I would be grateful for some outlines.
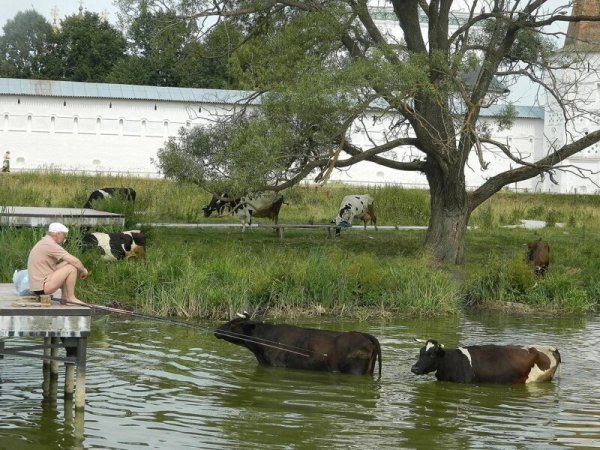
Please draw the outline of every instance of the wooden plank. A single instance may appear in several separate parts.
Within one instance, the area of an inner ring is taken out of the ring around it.
[[[256,228],[268,228],[273,229],[276,231],[279,238],[283,240],[285,233],[285,229],[327,229],[327,235],[330,239],[335,237],[335,231],[338,227],[334,224],[258,224]]]
[[[29,227],[45,227],[54,222],[61,222],[68,226],[96,226],[101,225],[124,226],[125,220],[124,215],[90,209],[82,208],[60,208],[38,207],[4,206],[0,206],[0,226]]]

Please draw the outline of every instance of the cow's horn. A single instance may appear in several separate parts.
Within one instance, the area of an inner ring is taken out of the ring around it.
[[[422,339],[413,338],[415,342],[422,343],[426,343],[426,341]]]
[[[240,318],[247,318],[246,315],[240,313],[236,313],[236,316]]]

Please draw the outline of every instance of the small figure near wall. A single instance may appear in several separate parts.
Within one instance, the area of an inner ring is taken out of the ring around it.
[[[2,172],[10,172],[10,151],[6,151],[4,155],[4,157],[2,167]]]

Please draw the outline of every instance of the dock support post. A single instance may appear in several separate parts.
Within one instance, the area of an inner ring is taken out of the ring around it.
[[[73,399],[74,386],[75,374],[75,363],[65,363],[65,377],[64,392],[64,396],[65,400],[69,400]]]
[[[77,349],[76,364],[77,368],[75,394],[75,409],[83,409],[85,405],[85,391],[86,367],[87,337],[81,337],[77,339]]]
[[[44,341],[43,356],[46,357],[50,357],[51,355],[51,338],[49,337],[44,337]],[[43,362],[43,368],[44,374],[50,371],[50,367],[51,361],[48,359],[44,359]]]
[[[53,357],[57,357],[58,353],[58,338],[56,337],[52,337],[50,338],[51,346],[50,355]],[[50,360],[50,365],[52,377],[58,377],[59,371],[59,366],[58,361],[52,360],[51,362]]]

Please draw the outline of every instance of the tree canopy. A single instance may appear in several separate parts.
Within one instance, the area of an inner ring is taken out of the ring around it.
[[[157,8],[145,1],[138,2],[122,1],[121,6],[127,13],[127,20],[123,22],[125,34],[96,13],[88,12],[70,15],[61,20],[59,26],[52,27],[43,16],[33,10],[19,13],[3,27],[4,34],[0,36],[0,76],[15,78],[29,78],[165,86],[219,88],[236,88],[238,82],[230,68],[229,60],[233,52],[242,40],[241,28],[235,23],[225,21],[215,28],[204,31],[199,30],[199,21],[190,21],[172,9]]]
[[[125,47],[125,40],[121,33],[96,13],[86,12],[82,15],[72,15],[63,20],[60,32],[57,39],[56,56],[60,59],[64,74],[64,79],[74,81],[81,81],[100,82],[104,81],[116,63],[123,58]]]
[[[0,38],[0,75],[6,77],[16,77],[29,78],[44,77],[46,68],[43,60],[49,49],[49,44],[52,40],[53,31],[49,22],[42,16],[34,10],[28,10],[17,14],[12,20],[8,20],[3,29],[4,33]]]
[[[419,171],[425,175],[430,188],[432,210],[425,244],[441,262],[458,263],[463,261],[465,235],[470,214],[504,186],[555,170],[558,163],[600,140],[600,129],[556,147],[551,147],[540,161],[522,160],[520,149],[493,140],[481,117],[482,108],[505,101],[506,90],[525,77],[559,103],[566,123],[581,114],[585,104],[563,94],[558,74],[579,61],[576,54],[557,53],[548,27],[560,22],[600,21],[600,16],[570,14],[572,4],[553,8],[552,0],[475,0],[471,1],[435,0],[391,0],[384,12],[393,17],[398,33],[386,27],[366,0],[308,0],[303,2],[267,0],[214,0],[210,2],[179,2],[182,6],[201,5],[187,17],[192,21],[211,18],[216,25],[227,19],[243,27],[246,38],[232,57],[241,86],[260,96],[261,107],[240,108],[240,114],[217,118],[213,124],[182,133],[179,139],[172,139],[159,153],[159,166],[167,176],[209,186],[227,183],[248,189],[283,189],[304,179],[310,172],[325,180],[331,170],[366,161],[402,171]],[[512,169],[496,173],[474,191],[466,191],[465,166],[474,154],[485,168],[485,148],[496,148],[514,163]],[[496,126],[509,127],[516,113],[513,106],[504,102],[504,111]],[[394,151],[408,146],[420,156],[410,161],[396,161]],[[367,144],[352,142],[352,131],[360,128],[368,135]]]

